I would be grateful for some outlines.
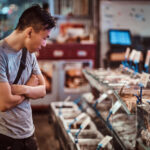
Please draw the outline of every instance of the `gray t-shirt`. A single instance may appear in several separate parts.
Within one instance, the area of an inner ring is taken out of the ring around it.
[[[20,104],[5,112],[0,112],[0,133],[13,138],[20,139],[26,138],[32,135],[34,131],[34,127],[32,117],[32,112],[30,103],[29,99],[26,99]],[[12,85],[17,75],[19,67],[22,54],[22,49],[18,52],[14,51],[4,40],[1,40],[0,43],[0,82],[7,82]],[[21,76],[18,82],[18,84],[20,84],[24,85],[29,79],[32,73],[33,74],[41,74],[35,55],[35,54],[27,52],[26,61],[26,67]]]

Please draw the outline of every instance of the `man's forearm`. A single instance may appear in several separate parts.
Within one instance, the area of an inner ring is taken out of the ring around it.
[[[11,95],[9,98],[3,101],[5,103],[1,103],[0,107],[0,111],[4,111],[3,112],[8,110],[12,108],[21,103],[22,103],[22,101],[26,98],[24,96],[16,95]]]
[[[40,85],[38,86],[33,87],[31,86],[26,86],[27,90],[26,91],[25,96],[33,99],[41,98],[45,96],[46,94],[46,90],[45,85]]]
[[[12,87],[12,93],[15,94],[19,95],[23,95],[29,98],[35,99],[44,97],[46,94],[46,90],[45,85],[32,86],[24,85],[14,85],[10,86]]]
[[[12,94],[17,95],[23,95],[29,98],[35,99],[44,97],[46,94],[45,80],[44,79],[42,75],[32,75],[26,84],[27,85],[15,85],[17,84],[11,85],[11,90]]]

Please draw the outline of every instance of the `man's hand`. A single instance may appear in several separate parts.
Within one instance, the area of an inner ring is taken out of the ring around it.
[[[39,80],[36,75],[33,75],[32,73],[32,75],[26,84],[26,85],[31,86],[35,86],[39,85]]]
[[[17,85],[15,84],[11,85],[11,91],[13,95],[22,95],[29,98],[35,99],[44,97],[46,94],[45,82],[43,76],[41,75],[32,75],[26,85]]]
[[[39,84],[39,80],[36,75],[31,75],[31,76],[26,85],[28,85],[26,86],[24,85],[19,85],[15,84],[11,85],[11,91],[13,95],[26,95],[24,94],[28,93],[28,91],[27,86],[36,86]]]

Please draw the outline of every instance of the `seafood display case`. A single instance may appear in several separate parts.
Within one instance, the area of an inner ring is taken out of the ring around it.
[[[86,78],[89,82],[91,86],[97,93],[96,95],[93,95],[93,97],[90,101],[88,97],[84,97],[84,101],[87,101],[89,105],[94,110],[97,115],[97,116],[101,121],[97,122],[97,124],[101,122],[102,121],[104,125],[104,127],[108,129],[107,131],[113,136],[115,146],[117,145],[120,147],[115,147],[115,149],[121,149],[132,150],[136,149],[136,111],[135,107],[130,104],[125,99],[123,100],[121,96],[126,93],[119,94],[118,92],[121,92],[123,86],[127,85],[128,77],[127,77],[119,72],[111,72],[110,76],[110,72],[102,69],[95,72],[92,70],[85,70],[83,71]],[[135,98],[135,105],[136,103],[136,96]],[[96,120],[98,119],[93,119]]]
[[[51,103],[50,108],[50,117],[52,122],[55,123],[56,129],[55,127],[56,131],[61,147],[61,149],[66,150],[98,150],[102,149],[107,150],[114,150],[112,142],[113,137],[108,135],[104,135],[99,131],[97,129],[94,123],[89,115],[81,111],[76,104],[72,102],[68,102],[64,101],[65,102],[55,102]]]
[[[121,70],[111,70],[97,69],[97,70],[86,68],[82,71],[91,88],[91,92],[87,92],[83,93],[76,99],[70,102],[68,102],[68,97],[60,102],[55,102],[51,103],[50,108],[50,122],[55,123],[57,136],[63,148],[61,149],[70,150],[68,149],[74,150],[78,149],[79,150],[109,149],[120,150],[149,150],[150,137],[149,133],[150,117],[150,113],[149,88],[140,86],[141,80],[141,75],[139,74],[134,75],[130,72],[124,72],[120,69]],[[65,66],[66,75],[71,68],[70,64]],[[77,64],[76,68],[80,67]],[[72,100],[71,97],[69,99]]]

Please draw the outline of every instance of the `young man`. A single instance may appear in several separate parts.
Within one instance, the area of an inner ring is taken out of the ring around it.
[[[34,52],[39,51],[41,47],[46,45],[46,39],[49,35],[51,29],[55,26],[55,22],[53,17],[51,17],[49,13],[41,8],[39,5],[34,5],[23,12],[20,18],[16,28],[9,36],[4,39],[0,41],[0,150],[38,150],[37,145],[34,136],[34,127],[32,117],[32,112],[30,104],[29,98],[34,99],[40,98],[45,96],[46,92],[44,79],[40,71]],[[17,84],[13,84],[18,72],[22,55],[22,49],[27,49],[26,60],[26,66],[22,73],[20,78]]]

